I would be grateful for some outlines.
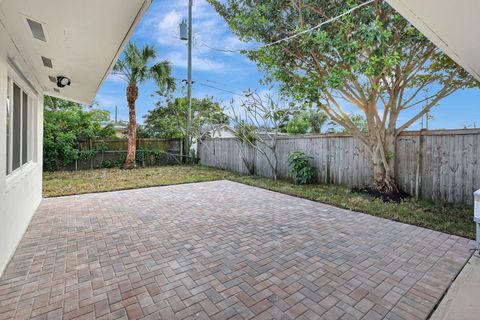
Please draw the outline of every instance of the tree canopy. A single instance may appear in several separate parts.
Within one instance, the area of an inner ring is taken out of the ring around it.
[[[151,136],[161,138],[184,138],[186,133],[186,124],[188,112],[188,99],[184,97],[182,98],[169,99],[158,102],[153,110],[149,110],[144,120],[146,133]],[[229,120],[223,109],[218,102],[213,101],[212,97],[207,97],[202,99],[192,98],[192,121],[191,130],[194,138],[200,138],[210,126],[218,124],[228,124]]]
[[[293,134],[320,133],[321,133],[323,125],[327,122],[328,118],[325,113],[317,109],[309,108],[308,110],[304,110],[294,113],[289,119],[283,129],[286,133]]]
[[[397,190],[394,179],[395,141],[397,135],[417,121],[441,100],[459,89],[478,86],[477,82],[386,3],[378,0],[318,28],[313,28],[320,23],[342,14],[364,2],[359,0],[208,0],[228,23],[233,32],[243,41],[253,41],[259,43],[260,48],[243,51],[249,58],[258,63],[259,68],[265,72],[265,82],[279,82],[282,93],[305,103],[318,106],[334,121],[343,127],[371,151],[374,168],[374,188],[388,192]],[[365,115],[367,130],[361,131],[351,118],[352,107]],[[414,115],[400,122],[400,113],[408,109]],[[429,97],[421,96],[424,88],[431,88]],[[298,36],[291,36],[311,28],[313,29]],[[287,37],[291,39],[284,41],[276,42]]]

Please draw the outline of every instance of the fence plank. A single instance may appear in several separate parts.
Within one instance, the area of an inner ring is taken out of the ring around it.
[[[473,192],[480,188],[480,136],[480,130],[448,130],[403,132],[397,139],[396,162],[396,182],[403,191],[414,195],[416,191],[417,165],[419,170],[419,179],[420,197],[428,199],[473,204]],[[373,180],[373,166],[370,160],[371,155],[367,148],[352,137],[344,134],[279,137],[277,152],[278,160],[278,178],[288,178],[288,152],[301,151],[313,157],[312,164],[316,169],[318,182],[340,184],[350,187],[361,187]],[[198,154],[201,164],[248,174],[243,158],[254,163],[254,173],[261,176],[272,177],[272,172],[261,153],[248,146],[244,146],[233,138],[221,139],[221,138],[203,140],[198,146]]]

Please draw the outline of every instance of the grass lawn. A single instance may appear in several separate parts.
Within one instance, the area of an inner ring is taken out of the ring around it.
[[[202,166],[163,166],[161,167],[153,167],[128,170],[116,169],[107,169],[89,170],[73,172],[44,172],[43,183],[43,196],[47,197],[99,192],[139,188],[146,187],[208,181],[223,179],[230,174],[229,172]]]
[[[461,206],[423,200],[408,199],[401,203],[385,203],[368,195],[353,193],[346,187],[331,185],[312,185],[298,186],[286,181],[274,181],[270,179],[253,176],[243,176],[222,170],[199,166],[166,166],[129,170],[107,169],[73,172],[45,172],[43,191],[45,197],[127,189],[164,185],[208,181],[226,179],[279,192],[333,205],[344,208],[406,223],[420,226],[473,239],[475,235],[475,225],[473,221],[473,208],[469,206]]]

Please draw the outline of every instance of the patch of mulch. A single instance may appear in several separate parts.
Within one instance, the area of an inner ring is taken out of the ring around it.
[[[354,193],[365,194],[373,197],[376,198],[382,199],[383,202],[393,202],[400,203],[404,200],[410,197],[410,195],[404,192],[390,193],[385,193],[371,187],[365,187],[361,188],[355,187],[350,190]]]

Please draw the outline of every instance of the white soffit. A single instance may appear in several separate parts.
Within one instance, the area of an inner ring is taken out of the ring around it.
[[[99,88],[111,71],[123,48],[128,41],[134,29],[150,4],[152,0],[0,0],[0,11],[4,25],[18,52],[8,52],[13,58],[19,54],[46,94],[88,104],[92,102]],[[71,79],[71,85],[64,88],[57,88],[51,77],[65,76]],[[42,35],[38,28],[40,22],[46,42],[42,40]],[[32,31],[32,25],[34,29],[35,37]],[[59,92],[54,91],[55,87]]]
[[[480,4],[480,0],[386,0],[389,4],[410,22],[436,45],[474,77],[480,81],[480,34],[478,31],[479,26]]]

